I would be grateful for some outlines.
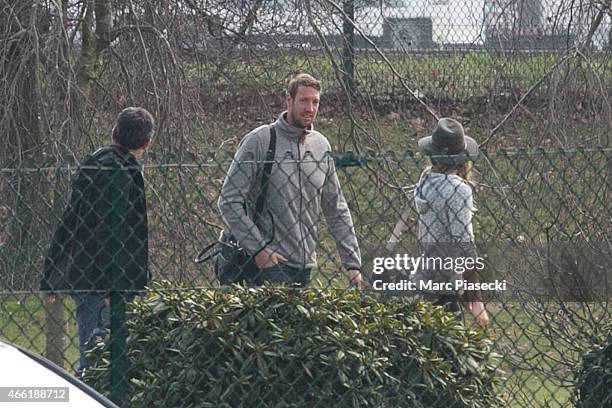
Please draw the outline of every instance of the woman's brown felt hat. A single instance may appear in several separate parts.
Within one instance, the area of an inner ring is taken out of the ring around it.
[[[419,149],[427,156],[432,156],[433,161],[442,163],[455,164],[460,164],[470,160],[474,160],[478,155],[478,144],[474,139],[466,135],[462,126],[457,120],[450,118],[440,118],[431,136],[421,138],[418,142]]]

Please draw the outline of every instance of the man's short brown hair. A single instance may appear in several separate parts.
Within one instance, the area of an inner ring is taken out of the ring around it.
[[[129,107],[120,112],[116,120],[116,123],[113,129],[113,141],[129,149],[137,149],[150,142],[153,132],[155,124],[154,118],[146,109],[139,107]]]
[[[299,86],[311,87],[315,89],[320,92],[321,90],[321,82],[309,74],[303,73],[298,74],[289,80],[287,89],[287,93],[294,99],[297,94]]]

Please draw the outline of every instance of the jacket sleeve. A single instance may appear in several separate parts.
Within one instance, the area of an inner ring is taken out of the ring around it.
[[[258,179],[258,164],[262,159],[258,135],[250,132],[242,141],[234,157],[229,169],[221,190],[218,205],[222,218],[229,231],[246,251],[251,255],[255,255],[265,247],[266,243],[261,232],[248,215],[246,209],[251,207],[249,200],[250,195]]]
[[[49,249],[44,260],[43,273],[43,277],[40,284],[41,291],[51,291],[67,289],[66,272],[68,255],[72,233],[71,228],[74,212],[70,205],[65,211],[57,226],[50,243]]]
[[[72,180],[70,202],[59,220],[56,228],[50,243],[49,248],[44,260],[43,269],[43,277],[40,284],[41,291],[51,291],[72,289],[68,277],[69,260],[72,256],[74,248],[79,208],[82,204],[82,191],[79,190],[79,185],[77,181],[82,175],[83,170],[79,167]]]
[[[335,167],[333,158],[329,152],[326,156],[328,161],[328,172],[323,186],[321,203],[323,212],[339,252],[342,264],[347,269],[361,269],[361,255],[353,224],[351,214],[344,196],[341,190]]]
[[[471,188],[466,184],[460,184],[449,201],[449,215],[450,231],[453,237],[458,244],[462,256],[474,259],[478,258],[478,252],[474,240],[472,220],[475,209],[473,202],[473,194]],[[463,275],[464,279],[471,283],[480,283],[480,275],[476,269],[472,268],[466,270]],[[461,297],[461,301],[468,302],[481,301],[481,296],[480,291],[465,291]]]

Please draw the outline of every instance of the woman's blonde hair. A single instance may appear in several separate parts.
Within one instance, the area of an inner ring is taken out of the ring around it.
[[[461,177],[466,181],[471,181],[472,176],[473,164],[471,160],[465,162],[460,164],[453,164],[437,163],[433,162],[429,157],[425,161],[425,169],[429,169],[435,173],[446,174],[456,174]]]

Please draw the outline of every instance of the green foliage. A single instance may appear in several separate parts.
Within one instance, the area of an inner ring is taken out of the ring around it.
[[[578,395],[576,407],[580,408],[603,407],[607,407],[612,406],[612,394],[610,391],[612,388],[612,324],[609,323],[594,340],[591,349],[584,354],[581,367],[578,372],[577,391]]]
[[[130,385],[130,406],[177,406],[188,407],[253,405],[260,406],[489,407],[503,404],[493,391],[500,379],[489,335],[482,331],[466,330],[464,326],[441,308],[420,302],[401,300],[383,303],[370,296],[355,291],[335,290],[316,292],[312,290],[294,290],[280,287],[205,289],[173,289],[173,284],[164,282],[156,286],[150,297],[132,303],[127,350],[131,366],[127,374]],[[87,372],[85,381],[108,395],[110,353],[107,345],[100,343],[89,353],[95,366]]]

